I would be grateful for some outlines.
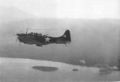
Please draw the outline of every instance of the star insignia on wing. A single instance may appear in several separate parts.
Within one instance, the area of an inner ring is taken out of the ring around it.
[[[47,37],[46,39],[45,37],[46,42],[49,42],[50,40],[51,39]]]

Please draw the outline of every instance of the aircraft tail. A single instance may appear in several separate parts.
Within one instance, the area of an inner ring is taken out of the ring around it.
[[[63,37],[65,37],[67,41],[71,41],[71,39],[70,30],[66,30],[64,34],[63,33]]]

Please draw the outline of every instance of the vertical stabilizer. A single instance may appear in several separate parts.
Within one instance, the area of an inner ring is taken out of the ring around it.
[[[71,41],[71,39],[70,30],[66,30],[63,36],[67,38],[66,39],[67,41]]]

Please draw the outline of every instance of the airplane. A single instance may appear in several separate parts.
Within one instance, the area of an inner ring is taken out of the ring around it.
[[[71,39],[70,30],[66,30],[63,35],[58,37],[54,37],[46,35],[42,35],[41,33],[32,33],[34,32],[26,33],[28,32],[24,33],[19,33],[15,35],[17,35],[17,39],[21,42],[25,44],[36,44],[34,45],[42,47],[43,45],[54,44],[66,44],[71,42]]]

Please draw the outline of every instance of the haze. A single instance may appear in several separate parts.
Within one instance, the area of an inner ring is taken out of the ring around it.
[[[15,7],[24,11],[25,12],[33,15],[40,18],[74,18],[91,19],[100,19],[107,18],[118,19],[119,17],[119,3],[118,1],[120,0],[0,0],[0,6],[9,7]]]

